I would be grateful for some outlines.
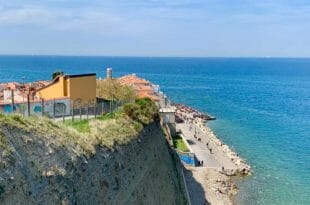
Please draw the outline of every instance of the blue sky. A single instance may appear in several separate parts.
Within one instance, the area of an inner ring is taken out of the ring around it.
[[[87,55],[124,56],[199,56],[247,57],[252,56],[263,57],[267,56],[298,57],[310,57],[310,0],[186,0],[58,0],[0,0],[0,54],[34,54]]]

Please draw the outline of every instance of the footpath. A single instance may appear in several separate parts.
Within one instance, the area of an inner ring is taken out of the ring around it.
[[[181,131],[183,136],[192,149],[196,156],[199,161],[203,161],[203,167],[213,168],[217,168],[221,169],[223,167],[226,169],[237,169],[236,165],[232,162],[222,150],[218,148],[218,145],[217,145],[210,139],[208,135],[200,130],[196,125],[191,123],[189,124],[183,123],[179,123],[181,124],[176,124],[176,128]],[[210,151],[211,148],[211,153]]]
[[[185,175],[185,180],[187,185],[191,203],[193,205],[206,205],[210,204],[221,205],[233,205],[233,196],[237,194],[237,188],[229,175],[235,175],[240,169],[224,150],[221,143],[220,145],[214,141],[214,134],[211,132],[206,132],[194,123],[190,122],[190,123],[176,123],[176,129],[181,132],[181,135],[190,147],[190,150],[195,153],[197,160],[204,163],[197,167],[187,166],[185,165],[184,171]]]

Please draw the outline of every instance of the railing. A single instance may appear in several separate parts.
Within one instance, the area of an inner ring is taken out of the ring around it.
[[[19,114],[25,116],[44,116],[56,119],[63,118],[63,120],[68,119],[68,118],[73,120],[78,119],[84,119],[90,116],[95,116],[105,113],[112,112],[124,103],[116,101],[96,100],[96,102],[92,101],[86,103],[82,103],[81,100],[71,100],[68,98],[57,98],[59,99],[45,100],[29,100],[28,98],[26,102],[17,102],[13,101],[10,103],[0,103],[0,112],[7,115],[14,114]]]

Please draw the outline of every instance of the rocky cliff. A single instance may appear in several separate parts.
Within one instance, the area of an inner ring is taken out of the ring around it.
[[[50,138],[41,137],[44,133],[29,131],[26,124],[19,126],[0,122],[0,205],[12,204],[45,204],[115,204],[119,205],[126,204],[186,204],[182,181],[179,175],[177,163],[169,153],[159,122],[154,122],[143,128],[138,137],[123,145],[116,145],[111,149],[96,145],[95,152],[89,156],[80,153],[74,141],[68,142],[66,146],[57,142],[57,132],[50,130],[51,134]],[[51,122],[50,127],[56,130],[60,129]],[[17,118],[16,124],[20,123]]]

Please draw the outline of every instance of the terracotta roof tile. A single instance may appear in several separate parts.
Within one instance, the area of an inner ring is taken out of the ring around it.
[[[159,101],[159,97],[157,96],[156,96],[154,88],[152,87],[150,82],[142,78],[137,77],[136,75],[132,74],[133,75],[128,75],[121,77],[117,79],[120,84],[129,86],[133,86],[139,98],[143,98],[147,97],[155,101]]]

